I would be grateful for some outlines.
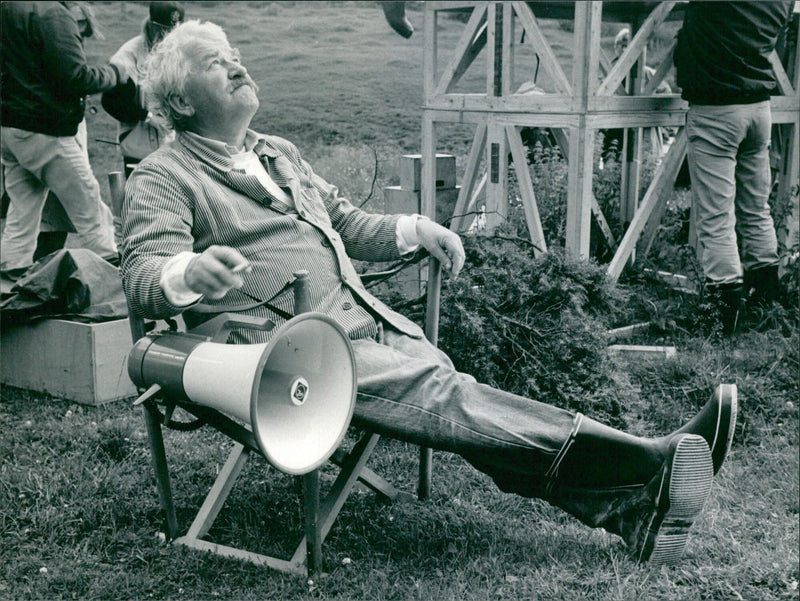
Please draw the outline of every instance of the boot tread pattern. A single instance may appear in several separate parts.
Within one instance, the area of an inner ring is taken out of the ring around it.
[[[695,435],[684,435],[677,444],[672,460],[670,470],[664,474],[664,479],[668,479],[668,490],[663,490],[664,480],[657,501],[658,510],[650,527],[649,537],[654,538],[646,543],[643,549],[643,553],[652,545],[649,561],[654,565],[672,565],[680,559],[688,540],[689,531],[695,519],[701,511],[710,492],[713,475],[713,463],[708,445],[702,437]],[[666,510],[659,525],[657,518],[666,504]],[[668,495],[667,499],[663,498],[664,493]]]

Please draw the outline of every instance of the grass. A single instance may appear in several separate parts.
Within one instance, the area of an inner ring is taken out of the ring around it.
[[[688,546],[684,561],[678,567],[657,569],[632,563],[618,538],[584,526],[547,503],[506,495],[457,456],[436,452],[432,499],[383,504],[370,494],[358,491],[348,500],[325,545],[325,578],[310,585],[303,579],[163,544],[157,535],[162,524],[141,415],[127,401],[92,407],[4,386],[0,410],[0,599],[348,599],[401,600],[572,599],[616,600],[663,599],[764,600],[797,599],[800,484],[798,413],[800,378],[797,320],[766,320],[781,325],[726,338],[690,326],[691,310],[680,299],[634,278],[626,283],[636,294],[627,315],[666,316],[660,342],[676,345],[679,354],[669,361],[614,362],[615,382],[634,403],[628,406],[627,421],[632,432],[655,435],[671,430],[697,410],[721,381],[739,385],[743,425]],[[368,197],[377,160],[377,180],[367,208],[383,211],[382,187],[397,183],[394,162],[404,152],[418,152],[421,117],[421,36],[407,41],[390,33],[374,3],[208,2],[187,4],[188,16],[214,20],[225,27],[261,87],[262,106],[254,127],[294,139],[318,170],[358,202]],[[249,464],[209,536],[212,540],[288,557],[302,528],[293,479],[255,460]],[[166,437],[179,522],[186,529],[226,456],[230,441],[206,429],[192,434],[169,432]],[[106,57],[137,31],[146,12],[143,3],[96,3],[106,42],[90,41],[88,51],[95,58]],[[405,492],[415,492],[417,448],[384,438],[369,465]],[[91,158],[99,180],[122,162],[113,147],[94,140],[114,138],[115,126],[93,97],[90,102],[99,112],[88,114]],[[446,19],[441,26],[452,42],[460,26]],[[412,10],[410,18],[420,32],[422,14]],[[456,139],[442,142],[454,153],[460,148]],[[552,35],[570,35],[551,26]]]

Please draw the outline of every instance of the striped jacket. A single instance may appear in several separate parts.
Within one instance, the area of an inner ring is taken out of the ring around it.
[[[253,177],[233,168],[230,157],[218,151],[202,137],[183,132],[174,143],[161,148],[142,161],[128,180],[123,211],[123,235],[121,271],[124,289],[134,312],[147,318],[171,317],[186,309],[170,304],[158,283],[163,265],[181,251],[201,252],[214,244],[237,248],[252,264],[252,272],[243,275],[243,290],[255,298],[269,299],[283,288],[297,270],[309,271],[308,290],[312,309],[332,317],[354,339],[373,337],[377,332],[376,316],[408,336],[423,337],[420,328],[366,291],[350,259],[377,261],[398,259],[396,228],[398,216],[364,213],[338,194],[337,188],[315,174],[294,145],[280,137],[259,135],[248,129],[246,147],[254,149],[273,180],[292,197],[294,208],[278,201]],[[271,333],[240,329],[233,334],[231,342],[265,343]],[[218,301],[204,299],[204,303],[226,305],[252,304],[252,300],[235,289]],[[287,312],[294,313],[291,291],[276,298],[272,304]],[[264,306],[245,312],[250,315],[267,316],[278,326],[285,321]]]

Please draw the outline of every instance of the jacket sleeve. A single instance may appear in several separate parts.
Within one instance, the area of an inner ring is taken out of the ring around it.
[[[101,103],[104,109],[113,117],[123,123],[136,123],[144,120],[147,116],[147,110],[141,107],[139,101],[139,92],[136,85],[132,79],[113,88],[103,93],[101,99]]]
[[[193,204],[190,194],[178,181],[156,162],[148,161],[138,167],[126,184],[126,195],[122,214],[123,228],[123,243],[121,249],[121,274],[125,293],[131,307],[135,313],[147,318],[162,318],[178,314],[186,308],[172,305],[165,296],[160,284],[161,273],[166,262],[182,251],[193,251]]]
[[[339,234],[350,258],[365,261],[388,261],[400,258],[397,242],[397,222],[400,216],[368,213],[356,207],[345,198],[340,196],[337,188],[315,173],[309,163],[301,158],[297,149],[291,144],[290,148],[293,152],[292,160],[300,165],[301,177],[317,190],[324,204],[332,225]]]
[[[66,8],[59,6],[42,15],[41,28],[43,47],[43,63],[45,69],[60,91],[62,96],[68,98],[80,98],[90,94],[100,93],[115,86],[118,81],[118,72],[112,65],[96,66],[88,65],[77,24]]]

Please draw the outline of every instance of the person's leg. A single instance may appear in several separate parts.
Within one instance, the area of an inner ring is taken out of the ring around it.
[[[639,553],[647,545],[643,560],[673,540],[659,535],[660,525],[674,519],[684,524],[680,528],[681,550],[693,518],[700,510],[715,467],[709,449],[714,440],[725,438],[733,430],[735,397],[727,399],[728,412],[715,404],[681,431],[661,439],[641,439],[603,425],[591,419],[477,383],[471,376],[457,372],[444,354],[424,340],[414,340],[387,330],[385,346],[372,341],[354,341],[358,374],[358,398],[354,416],[355,422],[396,438],[442,450],[458,453],[480,470],[491,476],[503,491],[546,499],[591,526],[601,526],[624,537]],[[666,482],[672,493],[663,496],[654,481]],[[719,466],[729,446],[717,446]],[[664,561],[674,560],[670,553]]]
[[[2,271],[15,271],[24,269],[32,265],[40,227],[41,216],[47,195],[47,187],[20,163],[18,156],[25,158],[27,154],[48,153],[41,135],[13,128],[3,127],[2,132],[2,160],[4,168],[4,184],[10,200],[2,237]]]
[[[41,168],[41,177],[48,187],[56,194],[74,226],[82,247],[91,250],[104,259],[115,259],[117,255],[117,248],[114,240],[113,217],[107,205],[102,201],[99,184],[93,174],[86,150],[81,144],[81,131],[77,136],[54,138],[57,149],[55,156]]]
[[[739,146],[746,133],[746,123],[740,110],[735,106],[722,106],[692,105],[687,113],[688,161],[690,171],[694,217],[698,244],[698,257],[707,280],[714,284],[723,284],[741,282],[742,272],[736,240],[734,202],[736,195],[736,163]]]
[[[754,289],[752,300],[756,303],[768,303],[777,298],[779,258],[777,248],[777,238],[768,202],[770,193],[771,179],[769,151],[770,147],[771,117],[769,101],[748,106],[751,116],[749,127],[740,147],[736,170],[736,197],[735,201],[737,230],[739,236],[746,291],[750,288]]]
[[[747,123],[740,106],[723,106],[691,105],[687,115],[686,127],[688,140],[687,156],[691,181],[693,218],[697,237],[697,256],[704,273],[707,292],[720,314],[723,331],[728,334],[736,329],[743,307],[742,269],[738,251],[734,202],[736,194],[735,172],[738,149],[747,129]]]

